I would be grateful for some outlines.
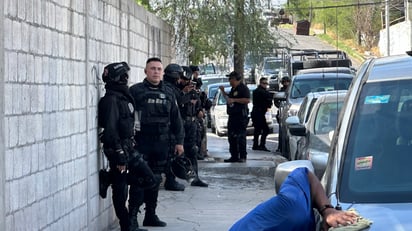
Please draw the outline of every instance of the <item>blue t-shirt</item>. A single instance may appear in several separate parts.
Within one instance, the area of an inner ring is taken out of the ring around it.
[[[230,231],[313,231],[316,227],[311,201],[310,186],[307,174],[307,168],[298,168],[289,174],[287,178],[281,186],[279,194],[260,204],[233,225],[230,229]]]

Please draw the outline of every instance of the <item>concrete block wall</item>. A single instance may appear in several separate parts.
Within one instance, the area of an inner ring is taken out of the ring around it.
[[[389,32],[390,36],[389,41],[389,51],[390,55],[405,54],[406,51],[412,50],[412,20],[407,20],[389,27]],[[383,56],[388,56],[388,51],[387,32],[386,28],[380,31],[379,47],[380,51]]]
[[[131,83],[140,82],[144,77],[143,69],[147,58],[152,56],[161,57],[165,64],[172,60],[173,54],[171,47],[171,27],[130,0],[2,0],[0,7],[0,104],[0,230],[81,230],[96,231],[109,230],[111,226],[117,225],[109,193],[108,199],[102,200],[98,194],[98,170],[103,165],[98,143],[97,112],[97,102],[104,92],[100,77],[104,66],[110,62],[127,61],[131,67]]]

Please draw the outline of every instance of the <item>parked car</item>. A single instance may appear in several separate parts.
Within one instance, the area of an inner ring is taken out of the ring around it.
[[[213,83],[208,85],[206,91],[205,89],[208,99],[213,102],[213,100],[215,96],[219,90],[219,86],[229,87],[230,85],[230,83],[228,82],[221,82],[217,83]],[[206,117],[207,125],[208,128],[211,128],[211,116],[210,111],[212,110],[208,110],[206,113]]]
[[[226,100],[221,93],[220,89],[216,95],[213,101],[211,111],[210,110],[211,118],[211,128],[212,132],[217,134],[218,136],[222,136],[227,135],[227,126],[228,116],[226,110]],[[247,126],[247,130],[248,134],[252,134],[254,130],[250,117],[250,113],[253,107],[253,92],[257,86],[255,85],[248,85],[250,92],[251,99],[248,105],[249,111],[249,122]],[[273,131],[274,124],[271,109],[266,114],[266,121],[268,125],[271,132]],[[225,87],[225,91],[229,94],[231,87]]]
[[[327,166],[321,182],[333,206],[339,207],[345,210],[353,208],[363,217],[373,221],[372,225],[366,230],[375,231],[397,230],[401,231],[412,230],[412,178],[409,173],[411,168],[412,158],[412,145],[408,145],[412,139],[412,74],[411,70],[412,62],[412,55],[400,55],[369,59],[362,64],[344,102],[336,128],[332,137]],[[298,167],[312,165],[307,163],[291,161],[284,166],[278,164],[275,175],[280,176]],[[275,177],[276,189],[282,182],[281,178]]]
[[[329,72],[336,73],[343,73],[355,75],[356,74],[356,70],[354,68],[350,67],[321,67],[323,68],[318,68],[302,69],[297,71],[296,73],[297,75],[301,74],[320,73],[331,73]]]
[[[299,109],[303,99],[309,92],[314,92],[338,90],[348,90],[354,76],[353,74],[337,73],[312,73],[310,74],[306,74],[296,75],[293,77],[290,85],[285,93],[275,94],[275,98],[282,101],[280,108],[280,121],[279,128],[282,133],[282,139],[280,140],[282,147],[282,155],[290,160],[290,158],[288,139],[289,133],[286,124],[286,119],[290,116],[296,115]]]
[[[320,96],[333,94],[334,95],[348,92],[345,90],[341,90],[337,91],[333,91],[313,92],[308,93],[304,98],[298,111],[296,115],[288,117],[285,122],[286,122],[288,128],[295,125],[304,127],[308,121],[315,103]],[[302,136],[294,135],[289,130],[288,142],[289,146],[290,160],[294,160],[299,159],[298,151],[298,147],[302,139]]]
[[[284,63],[282,58],[278,57],[265,57],[262,64],[259,77],[256,81],[257,84],[259,84],[259,80],[263,77],[268,79],[269,85],[269,90],[276,90],[276,92],[279,88],[279,84],[278,77],[279,73],[284,71]]]
[[[228,78],[226,75],[222,74],[207,74],[209,75],[204,75],[200,76],[202,80],[203,85],[201,86],[201,90],[203,90],[203,91],[207,89],[208,85],[216,83],[221,83],[228,82]]]
[[[341,91],[333,93],[320,95],[314,104],[308,118],[307,123],[303,124],[289,124],[290,120],[287,120],[289,130],[291,135],[302,137],[297,146],[296,153],[296,158],[299,159],[309,160],[312,162],[316,176],[320,179],[323,175],[326,165],[328,157],[328,153],[330,148],[330,132],[335,130],[338,117],[340,111],[347,91]],[[293,119],[292,117],[287,119]]]

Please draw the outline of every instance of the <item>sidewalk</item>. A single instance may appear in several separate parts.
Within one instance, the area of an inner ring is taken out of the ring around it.
[[[209,188],[192,187],[186,181],[178,180],[186,186],[185,191],[181,192],[166,191],[161,187],[159,194],[159,201],[157,211],[159,218],[167,223],[167,227],[140,227],[154,231],[221,231],[228,230],[232,224],[261,202],[266,200],[275,195],[273,179],[275,167],[279,163],[286,160],[282,157],[271,152],[255,151],[251,149],[251,136],[248,136],[248,158],[246,163],[225,163],[222,161],[230,156],[228,150],[227,137],[218,137],[208,132],[208,147],[210,158],[199,162],[200,177],[209,184]],[[275,148],[277,139],[276,134],[271,134],[268,138],[267,147],[272,150]],[[141,226],[144,214],[144,210],[138,217],[140,226]]]

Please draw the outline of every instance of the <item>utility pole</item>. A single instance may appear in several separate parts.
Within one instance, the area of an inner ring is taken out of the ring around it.
[[[385,21],[386,27],[387,43],[387,56],[391,55],[390,54],[390,25],[389,18],[390,20],[389,13],[389,0],[386,0],[385,3]]]

